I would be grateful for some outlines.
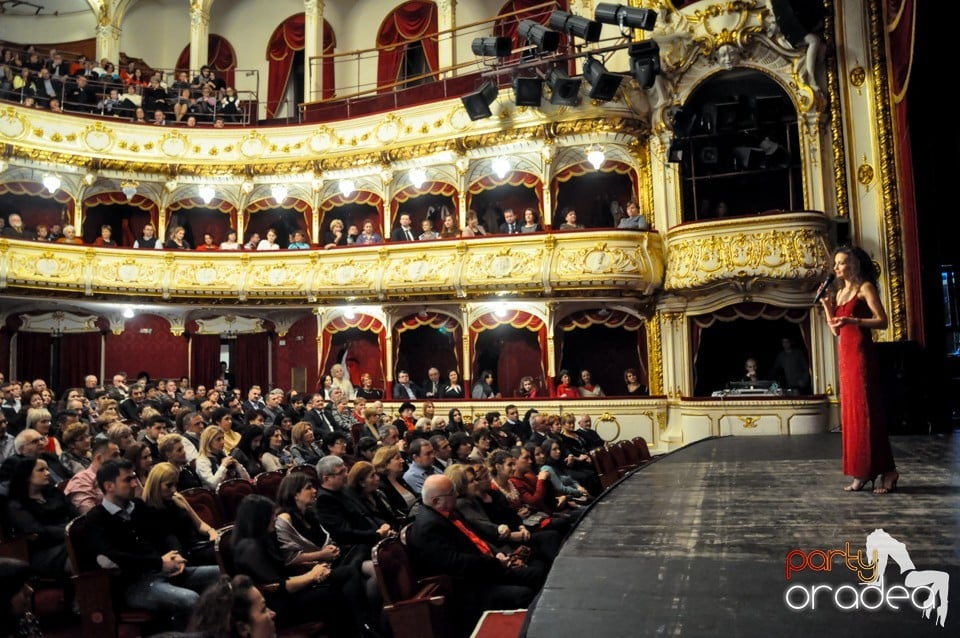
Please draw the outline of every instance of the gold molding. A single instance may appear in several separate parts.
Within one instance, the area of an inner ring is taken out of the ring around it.
[[[648,387],[650,395],[658,395],[663,394],[663,368],[661,320],[662,316],[658,310],[652,321],[646,321],[647,337],[648,369]]]

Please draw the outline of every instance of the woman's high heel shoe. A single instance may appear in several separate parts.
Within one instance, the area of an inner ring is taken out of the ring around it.
[[[854,478],[853,482],[849,485],[844,487],[844,491],[851,492],[855,492],[862,491],[867,483],[869,482],[871,486],[871,489],[874,489],[875,478],[870,478],[866,479]]]
[[[899,478],[899,473],[895,471],[890,473],[888,473],[894,477],[887,483],[886,474],[881,476],[882,480],[881,485],[876,487],[873,491],[877,494],[883,494],[892,493],[897,491],[897,485]]]

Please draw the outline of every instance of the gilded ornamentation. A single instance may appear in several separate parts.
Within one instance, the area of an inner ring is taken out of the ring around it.
[[[407,256],[400,259],[392,259],[385,273],[385,282],[388,286],[390,282],[425,284],[431,284],[435,285],[449,283],[452,273],[448,262],[441,257],[425,255]]]
[[[867,163],[862,163],[857,169],[857,179],[860,184],[864,186],[867,186],[873,182],[875,177],[875,172],[873,166]]]
[[[741,422],[744,429],[753,429],[759,426],[761,417],[747,416],[741,416],[737,416]]]
[[[88,150],[99,153],[107,151],[112,147],[116,140],[116,136],[111,128],[106,127],[103,122],[98,121],[86,127],[81,134],[82,141]]]
[[[162,153],[169,157],[182,157],[190,150],[191,146],[190,142],[186,135],[176,130],[164,133],[161,137],[159,143],[159,148]]]
[[[16,111],[13,107],[8,106],[0,112],[0,135],[10,139],[18,139],[24,136],[29,129],[29,124],[27,119]],[[39,135],[42,136],[42,130]]]
[[[486,278],[502,281],[507,280],[520,280],[524,282],[530,282],[536,277],[542,262],[542,250],[520,250],[509,246],[495,251],[472,251],[467,255],[464,276],[467,281],[481,281]]]
[[[595,246],[568,250],[560,250],[557,261],[557,274],[561,276],[580,274],[585,275],[602,274],[614,272],[623,274],[640,272],[641,266],[636,254],[630,254],[619,247],[608,247],[607,242],[599,242]]]
[[[861,88],[865,82],[866,78],[866,72],[864,68],[858,64],[850,70],[849,79],[851,85],[857,88]]]
[[[83,252],[64,254],[60,251],[43,251],[39,254],[20,254],[14,249],[10,254],[7,276],[8,284],[15,281],[30,282],[35,281],[63,285],[69,287],[83,287],[82,277],[84,271]]]
[[[663,348],[660,318],[659,314],[654,317],[654,320],[645,322],[647,334],[648,368],[648,387],[651,395],[658,395],[663,393],[663,365],[662,348]]]

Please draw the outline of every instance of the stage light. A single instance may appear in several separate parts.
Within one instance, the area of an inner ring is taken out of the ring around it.
[[[285,185],[279,184],[275,184],[271,186],[271,193],[272,197],[277,204],[281,204],[287,199],[288,193],[288,189]]]
[[[506,157],[501,156],[494,159],[491,163],[491,167],[498,178],[503,179],[511,171],[511,163]]]
[[[518,29],[519,36],[529,43],[534,44],[541,53],[547,53],[556,51],[559,46],[559,42],[560,34],[545,27],[531,20],[522,20]]]
[[[582,39],[588,42],[598,42],[600,38],[602,28],[602,24],[593,20],[579,16],[574,15],[564,11],[556,10],[550,14],[549,24],[550,28]]]
[[[45,188],[51,193],[56,192],[60,187],[62,183],[60,178],[54,174],[47,174],[42,178],[42,182]]]
[[[489,107],[496,98],[498,93],[498,86],[493,82],[487,79],[478,90],[461,98],[463,105],[472,121],[483,119],[491,116],[492,113]]]
[[[205,204],[210,204],[216,195],[214,187],[207,185],[198,187],[198,193],[200,197]]]
[[[511,38],[505,37],[478,37],[473,40],[471,47],[474,54],[478,56],[502,58],[510,55],[512,51],[512,43]]]
[[[410,181],[413,186],[418,189],[426,182],[427,178],[425,170],[419,167],[415,167],[409,170],[408,175]]]
[[[684,160],[684,156],[686,151],[684,143],[678,140],[672,141],[668,150],[668,162],[673,163],[682,163]]]
[[[349,179],[341,179],[338,184],[339,190],[343,197],[348,197],[354,193],[356,189],[355,183]]]
[[[660,51],[658,43],[652,40],[646,40],[630,44],[629,51],[631,73],[643,89],[648,89],[653,87],[656,77],[661,71]]]
[[[582,78],[571,78],[566,72],[559,68],[553,68],[547,74],[546,79],[547,83],[551,90],[551,104],[574,105],[578,104],[580,100],[580,89],[582,82]]]
[[[594,148],[587,153],[587,161],[593,166],[595,170],[599,170],[605,161],[606,157],[602,149]]]
[[[598,3],[595,10],[595,19],[602,23],[617,25],[622,29],[627,28],[637,28],[649,31],[653,30],[656,23],[657,15],[656,10],[637,8],[609,3]]]
[[[590,98],[605,102],[612,100],[615,96],[622,80],[624,76],[608,72],[601,62],[591,57],[587,57],[583,65],[583,75],[585,80],[591,85],[591,89],[588,94]]]
[[[514,96],[514,101],[517,106],[540,106],[542,97],[543,81],[540,77],[526,77],[518,76],[513,78],[512,85]]]

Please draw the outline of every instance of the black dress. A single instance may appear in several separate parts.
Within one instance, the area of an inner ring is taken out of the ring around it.
[[[361,387],[361,388],[356,389],[356,398],[363,398],[369,401],[375,401],[383,399],[383,393],[381,390],[374,388],[367,390]]]
[[[147,539],[154,547],[161,548],[165,552],[175,550],[185,557],[190,565],[217,565],[213,546],[208,537],[199,533],[193,519],[187,511],[171,501],[158,508],[147,506],[144,512],[145,520],[150,522],[143,527],[148,530]]]
[[[60,490],[52,486],[43,490],[43,502],[32,499],[10,501],[8,505],[9,518],[11,527],[18,536],[31,536],[28,545],[31,566],[40,573],[52,577],[64,577],[67,563],[67,554],[64,531],[67,524],[78,514]]]

